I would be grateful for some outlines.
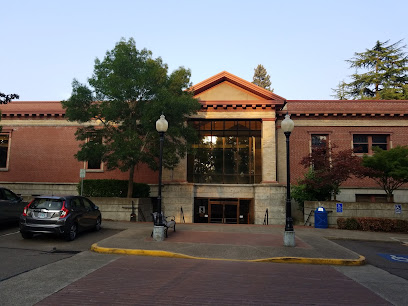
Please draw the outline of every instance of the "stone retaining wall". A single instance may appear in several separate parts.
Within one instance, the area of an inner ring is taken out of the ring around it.
[[[304,207],[304,221],[306,222],[311,211],[315,211],[317,207],[323,206],[328,213],[328,227],[337,227],[337,218],[366,217],[370,217],[394,219],[399,219],[408,220],[408,203],[379,203],[357,202],[322,201],[306,201]],[[312,213],[306,225],[314,226],[314,213]],[[337,212],[337,204],[342,204],[342,212]]]

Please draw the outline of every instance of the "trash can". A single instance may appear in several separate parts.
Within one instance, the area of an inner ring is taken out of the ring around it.
[[[315,211],[314,215],[315,223],[315,228],[328,228],[328,223],[327,212],[324,207],[318,207]]]

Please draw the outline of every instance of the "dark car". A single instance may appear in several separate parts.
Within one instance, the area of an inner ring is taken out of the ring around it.
[[[24,208],[28,203],[23,201],[23,198],[17,195],[8,189],[0,187],[0,224],[15,222],[17,223]]]
[[[85,197],[79,196],[38,196],[25,207],[20,219],[20,232],[23,238],[27,239],[32,238],[33,234],[39,233],[56,234],[61,236],[70,241],[74,240],[79,232],[90,229],[99,230],[101,227],[101,213],[96,205],[92,201]]]

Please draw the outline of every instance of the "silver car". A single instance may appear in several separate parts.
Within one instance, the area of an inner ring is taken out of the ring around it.
[[[85,197],[79,196],[41,196],[35,198],[30,204],[25,207],[20,219],[20,233],[24,239],[30,239],[35,233],[57,234],[69,241],[74,240],[79,232],[90,229],[100,230],[102,217],[98,207],[92,201]]]

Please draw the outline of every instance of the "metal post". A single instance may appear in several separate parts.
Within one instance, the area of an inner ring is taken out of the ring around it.
[[[161,200],[162,192],[162,164],[163,152],[164,132],[159,132],[160,138],[160,144],[159,163],[159,180],[158,191],[157,206],[158,212],[155,225],[160,226],[162,226],[162,211],[161,204],[162,198]]]
[[[285,231],[294,231],[293,225],[293,221],[291,211],[291,204],[290,183],[290,152],[289,148],[290,148],[289,142],[289,138],[291,134],[291,132],[284,132],[284,133],[286,137],[286,144],[287,174],[287,187],[286,208],[286,218]]]

